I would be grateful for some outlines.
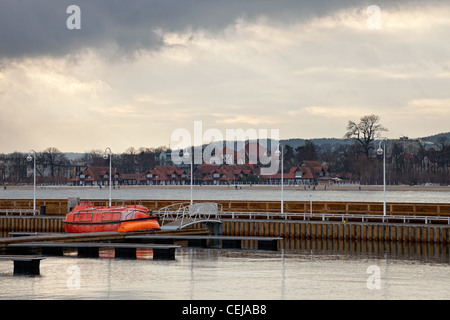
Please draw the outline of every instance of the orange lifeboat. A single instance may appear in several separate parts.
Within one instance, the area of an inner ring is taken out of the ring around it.
[[[149,210],[145,207],[140,205],[122,206],[112,206],[98,207],[94,206],[90,203],[82,203],[74,208],[64,219],[63,224],[65,232],[70,233],[79,233],[98,232],[117,231],[126,232],[125,230],[135,231],[139,230],[160,229],[157,217],[150,214]],[[126,223],[134,223],[128,225]]]
[[[144,230],[160,230],[160,226],[157,220],[153,219],[151,220],[130,221],[123,222],[120,226],[117,231],[120,232],[128,232]]]

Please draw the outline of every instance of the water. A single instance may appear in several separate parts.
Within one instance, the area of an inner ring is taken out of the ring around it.
[[[281,197],[280,189],[275,187],[269,189],[255,186],[237,190],[231,186],[229,188],[219,187],[196,187],[193,191],[193,200],[241,200],[280,201]],[[304,190],[300,188],[293,190],[284,190],[283,197],[285,201],[336,201],[348,201],[383,202],[383,191],[368,191],[364,190],[360,191],[336,190]],[[189,186],[172,188],[168,187],[129,187],[112,190],[112,198],[138,200],[142,199],[159,200],[190,200],[190,190]],[[81,199],[109,199],[109,188],[87,187],[60,187],[56,188],[44,187],[37,189],[36,197],[43,199],[66,199],[70,197],[77,197]],[[387,202],[434,203],[450,203],[450,187],[448,191],[387,191]],[[0,189],[0,199],[33,199],[33,188],[21,189]]]
[[[450,268],[448,254],[432,258],[424,256],[396,256],[350,252],[338,253],[309,250],[284,250],[277,252],[267,252],[250,250],[184,249],[177,251],[176,261],[154,261],[148,258],[141,260],[131,260],[111,258],[78,258],[73,256],[51,257],[41,261],[41,276],[12,276],[12,262],[0,261],[0,299],[94,299],[205,300],[242,300],[343,299],[450,299]]]
[[[12,261],[0,261],[0,299],[141,299],[162,300],[195,299],[243,300],[354,299],[450,299],[450,254],[448,246],[410,245],[391,243],[350,243],[306,242],[286,243],[280,252],[267,252],[251,250],[178,249],[175,261],[153,261],[150,254],[142,256],[139,260],[116,259],[105,253],[101,258],[79,258],[75,256],[51,257],[41,261],[41,276],[13,276]],[[284,199],[304,201],[311,199],[318,201],[364,201],[383,202],[382,191],[284,190]],[[257,187],[239,190],[228,188],[195,188],[193,195],[195,200],[280,200],[279,189],[265,190]],[[179,188],[123,188],[113,190],[112,197],[116,199],[165,199],[190,200],[189,187]],[[37,188],[37,198],[58,199],[76,197],[87,199],[104,199],[109,197],[109,190],[105,188]],[[418,191],[390,191],[387,195],[388,202],[424,202],[449,203],[449,193],[444,191],[423,192]],[[0,192],[0,198],[30,199],[33,195],[33,189],[22,190],[9,188]]]

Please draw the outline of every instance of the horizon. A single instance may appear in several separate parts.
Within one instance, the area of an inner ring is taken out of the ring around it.
[[[297,138],[279,139],[279,142],[285,145],[287,144],[286,142],[290,140],[302,140],[306,141],[308,140],[312,141],[317,140],[343,140],[341,141],[350,140],[355,140],[353,139],[340,138],[332,137],[322,137],[320,138],[310,138],[312,139],[304,138]],[[165,150],[181,150],[184,148],[175,149],[171,149],[170,146],[159,146],[155,147],[151,146],[142,146],[138,147],[130,146],[125,150],[118,152],[114,152],[112,149],[112,154],[122,154],[126,152],[128,148],[133,148],[138,152],[140,148],[151,149],[165,148]],[[442,132],[437,134],[433,134],[425,137],[413,137],[405,136],[410,140],[415,140],[422,139],[420,140],[431,141],[426,139],[429,139],[441,135],[450,135],[450,131],[448,132]],[[67,151],[54,147],[64,154],[84,154],[89,153],[92,151],[105,151],[100,149],[93,149],[82,151],[72,151],[74,150]],[[30,151],[20,151],[16,150],[12,152],[6,152],[0,153],[6,155],[11,154],[16,152],[26,154]],[[38,153],[42,152],[46,149],[53,146],[48,146],[41,150],[33,150]],[[401,140],[400,137],[393,139],[387,139],[387,141],[394,140]],[[376,139],[372,141],[375,142],[382,140],[383,139]],[[220,142],[226,143],[226,139],[221,141],[217,141]],[[201,145],[204,146],[208,145],[208,142]],[[245,142],[250,141],[255,141],[253,140],[247,140],[249,139],[243,141]],[[268,138],[269,141],[274,139]],[[195,145],[190,147],[196,147]],[[257,140],[262,140],[261,138]],[[234,141],[235,143],[239,141]]]
[[[68,0],[18,1],[0,1],[0,74],[0,153],[10,153],[20,150],[44,150],[49,147],[80,152],[110,148],[118,154],[131,147],[150,146],[156,147],[176,145],[171,134],[180,129],[195,133],[194,122],[203,121],[205,129],[224,131],[231,129],[279,130],[279,140],[300,139],[322,139],[316,137],[344,137],[348,121],[357,121],[365,115],[376,114],[387,129],[386,138],[411,137],[426,137],[447,131],[450,118],[450,60],[447,53],[450,49],[450,3],[438,0],[379,0],[375,6],[369,1],[260,0],[235,0],[221,1],[195,0],[183,1],[169,0],[113,2],[106,0],[78,0],[75,5]]]

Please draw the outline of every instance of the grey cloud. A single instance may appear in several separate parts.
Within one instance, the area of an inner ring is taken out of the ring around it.
[[[171,31],[176,31],[188,28],[202,28],[219,30],[241,17],[251,19],[264,15],[285,21],[292,19],[305,19],[310,15],[320,15],[336,8],[345,6],[357,3],[357,1],[325,1],[319,2],[311,0],[284,0],[280,1],[266,0],[155,0],[150,1],[138,0],[38,0],[1,0],[0,5],[0,58],[18,58],[26,56],[47,55],[57,56],[75,52],[87,47],[94,48],[113,42],[124,52],[128,52],[143,49],[158,49],[163,43],[154,30],[160,28]],[[69,16],[66,12],[67,7],[72,4],[78,5],[81,9],[81,30],[67,30],[66,21]]]
[[[159,0],[37,0],[1,0],[0,5],[0,58],[20,58],[26,56],[40,56],[44,55],[59,56],[79,51],[85,48],[99,48],[112,43],[117,46],[120,54],[143,50],[156,50],[163,45],[162,39],[153,31],[159,28],[170,31],[202,28],[219,31],[239,18],[254,19],[263,15],[284,22],[296,21],[326,14],[333,11],[351,6],[365,7],[373,3],[368,1],[346,0],[341,1],[331,0],[322,1],[312,0]],[[81,8],[81,30],[67,30],[66,21],[69,16],[66,12],[67,7],[74,4]],[[377,3],[402,4],[412,1],[393,1],[381,0]]]

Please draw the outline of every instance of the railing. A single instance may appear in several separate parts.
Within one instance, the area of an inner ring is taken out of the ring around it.
[[[332,220],[337,221],[349,221],[395,223],[395,222],[410,223],[414,222],[419,223],[445,223],[450,225],[450,217],[446,216],[424,216],[402,215],[387,215],[363,214],[311,213],[284,213],[262,212],[224,212],[220,210],[215,214],[215,218],[220,220],[227,219],[237,220],[238,219],[246,219],[287,220],[311,220],[328,221]],[[171,220],[191,218],[190,213],[185,209],[188,207],[183,207],[183,210],[171,211],[168,205],[163,212],[163,219]]]
[[[179,203],[168,206],[160,209],[155,212],[162,220],[163,226],[166,220],[175,221],[180,221],[180,227],[182,227],[184,223],[189,222],[187,223],[203,222],[213,220],[220,220],[220,213],[222,209],[222,206],[215,203],[204,202],[202,203],[197,203],[193,204],[185,203]]]
[[[396,222],[400,221],[404,223],[417,222],[422,221],[426,224],[434,222],[437,222],[450,224],[450,217],[444,216],[423,216],[401,215],[386,215],[352,214],[321,213],[276,213],[254,212],[222,212],[222,219],[226,216],[231,217],[231,219],[240,219],[244,218],[248,219],[263,218],[270,220],[271,219],[279,219],[290,220],[295,219],[328,221],[333,220],[345,221],[352,220],[358,220],[362,222],[380,221],[383,222]]]
[[[13,209],[0,209],[0,215],[5,214],[6,216],[11,215],[17,215],[17,214],[21,216],[22,214],[25,215],[30,214],[34,216],[35,215],[39,213],[39,210],[27,209],[20,209],[17,208]]]

